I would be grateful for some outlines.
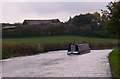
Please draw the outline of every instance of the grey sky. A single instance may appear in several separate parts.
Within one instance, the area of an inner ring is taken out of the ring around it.
[[[0,20],[0,22],[8,22],[12,23],[19,22],[23,22],[24,19],[55,19],[57,18],[61,20],[59,21],[66,21],[70,18],[68,17],[75,17],[73,16],[78,15],[82,13],[92,13],[98,11],[99,13],[101,9],[106,9],[106,4],[107,6],[108,2],[3,2],[2,5],[2,11],[1,9],[2,16],[2,20]]]

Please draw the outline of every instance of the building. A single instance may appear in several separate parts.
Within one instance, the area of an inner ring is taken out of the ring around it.
[[[69,26],[74,26],[73,20],[74,19],[70,17],[67,23]]]
[[[59,19],[53,19],[49,20],[24,20],[23,25],[38,25],[51,24],[57,24],[61,23]]]
[[[15,26],[6,26],[1,28],[3,29],[1,30],[13,30],[17,27]]]

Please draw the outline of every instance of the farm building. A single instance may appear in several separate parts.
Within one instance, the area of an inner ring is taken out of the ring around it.
[[[17,27],[15,26],[6,26],[1,28],[3,29],[1,30],[13,30]]]
[[[59,19],[53,19],[49,20],[24,20],[23,25],[38,25],[51,24],[57,24],[61,23]]]

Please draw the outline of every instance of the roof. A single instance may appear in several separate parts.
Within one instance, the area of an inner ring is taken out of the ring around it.
[[[53,19],[49,20],[24,20],[23,25],[31,25],[42,24],[46,24],[55,23],[59,23],[60,22],[59,19]]]
[[[7,27],[3,27],[2,30],[11,29],[13,29],[17,27],[15,26],[5,26]]]

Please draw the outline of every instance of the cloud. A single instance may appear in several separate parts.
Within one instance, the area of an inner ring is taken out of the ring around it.
[[[68,20],[68,17],[73,16],[77,15],[75,14],[85,13],[98,11],[99,13],[101,9],[106,9],[107,2],[5,2],[1,4],[3,5],[2,6],[3,22],[21,22],[25,19],[44,19],[57,18],[61,20],[61,21],[65,21]]]
[[[0,0],[0,2],[106,2],[115,1],[113,0],[8,0],[10,1],[6,0]]]

